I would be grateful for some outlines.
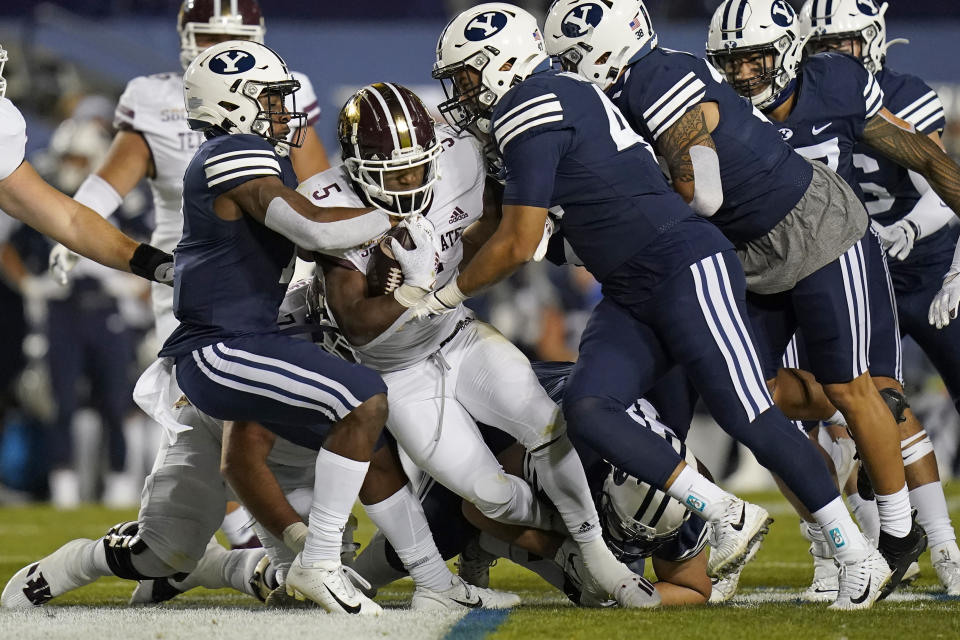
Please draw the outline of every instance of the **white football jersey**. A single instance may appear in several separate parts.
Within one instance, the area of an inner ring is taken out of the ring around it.
[[[456,276],[463,253],[461,238],[463,231],[482,215],[485,178],[485,164],[479,143],[470,134],[458,134],[446,125],[437,125],[436,129],[443,151],[439,157],[439,178],[434,188],[433,202],[425,217],[433,224],[438,243],[440,263],[438,268],[437,287],[443,286]],[[456,311],[439,316],[408,322],[383,340],[375,340],[369,345],[355,348],[362,363],[382,372],[402,369],[424,359],[437,350],[442,342],[455,330],[458,322],[472,312],[461,304]],[[318,206],[343,207],[366,207],[354,190],[346,169],[342,165],[308,178],[297,190]],[[334,257],[348,262],[360,272],[365,274],[372,254],[372,249],[380,239],[374,239],[362,246],[342,252],[328,252]]]
[[[204,139],[203,133],[189,129],[184,103],[182,74],[173,72],[137,77],[129,82],[117,105],[114,124],[117,128],[137,131],[143,136],[149,147],[157,175],[149,180],[154,199],[156,226],[150,242],[155,246],[169,252],[175,248],[182,234],[183,219],[181,209],[183,179],[187,166]],[[318,120],[320,112],[312,84],[305,75],[292,71],[302,88],[295,94],[298,109],[306,112],[308,125],[312,126]]]
[[[7,178],[17,169],[24,160],[26,139],[26,125],[23,116],[14,104],[8,98],[1,98],[0,103],[0,180]]]

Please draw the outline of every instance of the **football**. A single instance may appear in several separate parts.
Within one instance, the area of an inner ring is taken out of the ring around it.
[[[399,263],[395,258],[386,241],[390,237],[394,238],[406,249],[415,249],[415,243],[406,227],[397,226],[391,229],[378,244],[371,249],[371,257],[367,267],[368,296],[389,295],[402,284],[404,277]]]

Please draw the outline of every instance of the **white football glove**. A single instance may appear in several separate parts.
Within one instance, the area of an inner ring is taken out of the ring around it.
[[[887,254],[901,261],[907,258],[913,248],[919,232],[919,227],[911,221],[905,218],[889,226],[873,225],[881,239],[883,247]]]
[[[69,273],[76,265],[80,256],[60,243],[54,246],[49,255],[49,270],[58,283],[63,286],[67,285],[69,280]]]
[[[551,237],[555,229],[555,224],[551,216],[549,214],[545,221],[543,235],[533,255],[533,261],[538,262],[542,261],[546,255]]]
[[[413,308],[413,314],[416,319],[421,319],[432,316],[445,314],[453,311],[468,297],[461,292],[455,279],[442,288],[430,292],[421,298]]]
[[[71,288],[63,285],[57,282],[52,278],[46,275],[34,276],[30,275],[25,277],[19,282],[19,286],[21,294],[25,299],[35,301],[62,300],[67,298],[71,293]]]
[[[391,237],[387,238],[389,248],[400,265],[404,278],[404,284],[422,289],[426,291],[430,290],[435,282],[437,257],[433,225],[420,215],[407,217],[402,223],[408,230],[415,245],[415,249],[405,249]]]
[[[956,319],[960,305],[960,272],[949,273],[945,278],[941,289],[934,298],[930,306],[928,314],[928,321],[938,329],[942,329],[950,323],[951,319]]]

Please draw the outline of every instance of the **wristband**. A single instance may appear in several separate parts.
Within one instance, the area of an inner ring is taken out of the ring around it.
[[[469,297],[461,293],[455,277],[451,282],[433,293],[439,302],[448,308],[453,309]]]
[[[411,308],[419,303],[419,302],[429,291],[420,287],[406,284],[403,284],[393,291],[393,295],[398,303],[407,308]]]
[[[131,272],[146,279],[163,284],[172,285],[174,276],[174,269],[173,256],[146,243],[142,243],[138,246],[129,262]]]
[[[303,551],[308,533],[308,528],[306,524],[301,521],[291,524],[284,529],[283,534],[283,542],[288,548],[298,554]]]

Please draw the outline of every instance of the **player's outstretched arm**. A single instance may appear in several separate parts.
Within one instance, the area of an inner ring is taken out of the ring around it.
[[[457,284],[463,295],[470,296],[508,277],[522,265],[531,260],[543,235],[544,226],[548,213],[547,208],[516,205],[503,205],[501,221],[489,239],[477,252],[475,256],[457,278]]]
[[[673,188],[700,216],[711,217],[723,203],[723,195],[718,156],[711,134],[719,122],[719,110],[715,102],[704,102],[691,109],[657,139],[657,151],[665,160],[670,172]]]
[[[867,122],[861,137],[862,141],[893,161],[924,176],[937,195],[960,217],[960,167],[942,149],[936,142],[924,134],[916,132],[910,124],[898,118],[885,108]]]
[[[243,421],[231,422],[224,422],[222,449],[221,473],[253,516],[272,534],[289,545],[288,537],[301,527],[294,526],[300,523],[305,540],[306,527],[300,517],[287,500],[283,490],[267,464],[267,458],[274,445],[276,436],[258,423]]]
[[[302,195],[285,185],[279,178],[271,176],[246,181],[215,199],[214,210],[219,217],[226,220],[236,220],[247,214],[271,229],[283,235],[303,248],[312,251],[321,251],[350,248],[364,243],[384,233],[392,227],[391,217],[383,211],[370,208],[320,207],[314,205]]]
[[[503,188],[497,181],[491,178],[487,178],[483,198],[483,212],[480,218],[465,229],[461,239],[463,247],[463,255],[459,268],[463,270],[481,248],[496,230],[501,219]]]
[[[108,223],[95,212],[52,187],[39,176],[29,163],[23,162],[13,173],[0,182],[0,209],[80,254],[102,264],[123,271],[132,272],[152,280],[166,281],[166,268],[161,267],[165,264],[172,266],[172,257],[149,245],[141,244],[130,238]]]

